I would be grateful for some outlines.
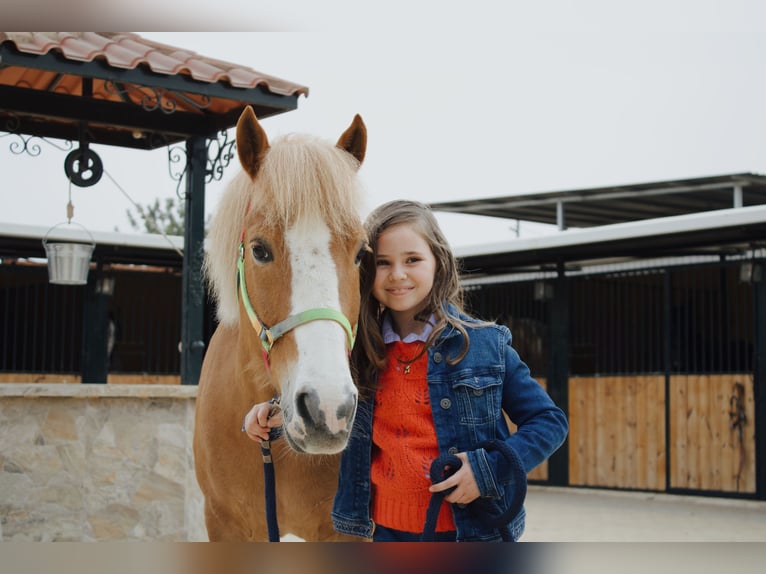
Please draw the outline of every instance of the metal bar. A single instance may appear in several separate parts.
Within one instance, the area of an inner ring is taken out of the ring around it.
[[[32,279],[33,302],[30,321],[32,330],[31,339],[34,343],[34,350],[31,357],[30,364],[30,370],[36,370],[39,364],[39,358],[37,354],[39,351],[39,346],[38,341],[40,340],[39,331],[39,320],[40,298],[40,293],[41,289],[40,284],[33,280]],[[30,273],[30,278],[33,279],[33,278]]]
[[[9,355],[9,346],[8,342],[13,340],[13,326],[10,321],[3,321],[4,338],[2,339],[7,343],[3,345],[3,367],[8,370],[12,370],[11,363],[13,359],[13,355]],[[6,316],[15,316],[11,312],[12,309],[18,309],[18,306],[13,306],[11,301],[12,285],[13,277],[7,270],[5,274],[8,276],[8,286],[5,291],[5,308]]]
[[[731,334],[730,323],[728,320],[728,314],[729,300],[727,296],[728,292],[725,261],[725,256],[721,255],[722,263],[718,273],[718,282],[717,299],[716,304],[722,342],[719,346],[719,360],[722,372],[732,372],[731,351]]]
[[[742,334],[740,320],[740,312],[745,303],[744,299],[741,295],[741,285],[738,284],[736,275],[738,272],[738,266],[736,267],[730,267],[730,272],[735,273],[734,282],[734,289],[735,295],[732,299],[728,299],[728,293],[726,300],[732,301],[732,311],[733,330],[735,334],[734,345],[734,355],[733,370],[740,373],[744,367],[742,363]]]
[[[18,331],[19,325],[19,319],[20,315],[19,310],[24,308],[20,305],[19,296],[19,292],[18,285],[15,285],[13,296],[14,321],[12,327],[12,339],[11,370],[17,371],[19,368],[17,364],[18,351],[19,335]]]
[[[72,302],[71,309],[72,320],[70,324],[70,364],[69,368],[71,373],[76,373],[79,361],[81,369],[82,360],[79,352],[82,348],[78,349],[76,343],[79,337],[80,345],[83,344],[84,323],[83,321],[85,304],[84,297],[81,297],[82,289],[70,289]],[[76,320],[79,311],[79,321]]]
[[[48,84],[45,89],[45,91],[52,92],[53,92],[60,82],[63,77],[63,74],[58,73],[60,74],[55,74],[53,78]]]
[[[614,374],[617,363],[616,356],[618,352],[615,329],[615,318],[617,307],[617,293],[614,281],[611,277],[608,281],[609,293],[609,307],[611,311],[609,314],[608,332],[609,354],[609,361],[608,370],[609,374]]]
[[[633,322],[636,326],[636,341],[634,347],[634,372],[639,373],[646,372],[645,355],[645,334],[647,331],[648,322],[647,317],[651,317],[644,295],[646,288],[642,283],[642,275],[635,275],[636,283],[634,287],[635,295],[631,308],[633,317]]]
[[[733,189],[733,207],[736,208],[743,207],[743,190],[741,184],[736,184]]]
[[[698,290],[694,286],[690,286],[690,299],[691,303],[690,307],[691,311],[689,313],[690,327],[688,330],[688,336],[691,340],[691,347],[692,355],[690,367],[687,371],[696,373],[698,368],[697,361],[697,344],[697,332],[698,334],[697,322]],[[689,274],[691,273],[687,273],[687,279]]]
[[[167,281],[167,277],[163,276],[159,282],[156,299],[158,307],[159,323],[156,328],[157,344],[158,352],[154,364],[154,369],[158,372],[166,372],[164,367],[167,361],[166,355],[163,351],[164,346],[163,343],[168,335],[167,323],[169,323],[171,311],[169,302],[167,301],[165,292]]]
[[[27,350],[29,338],[29,321],[23,320],[23,319],[19,321],[21,326],[20,333],[21,349],[18,369],[24,371],[27,369]],[[20,309],[29,309],[32,305],[29,300],[29,285],[22,285],[20,288],[20,294],[23,300],[23,303]],[[22,319],[20,315],[18,319]]]
[[[565,203],[576,202],[601,201],[607,199],[631,198],[632,199],[663,195],[704,191],[726,191],[736,186],[745,187],[751,185],[747,180],[743,179],[694,185],[684,185],[654,188],[628,188],[624,190],[598,193],[598,190],[589,193],[573,191],[569,192],[551,192],[526,199],[508,198],[501,198],[490,200],[483,200],[478,207],[485,210],[509,209],[515,207],[523,207],[539,205],[551,205],[561,202]],[[455,211],[463,213],[473,213],[472,208],[475,201],[466,201],[464,202],[436,203],[431,207],[440,211]]]
[[[766,278],[751,284],[755,311],[755,317],[753,333],[754,347],[753,383],[755,407],[755,438],[756,492],[759,499],[766,500],[766,438],[764,434],[766,430]]]
[[[558,276],[554,283],[552,300],[549,302],[551,339],[549,363],[548,392],[556,404],[568,413],[569,351],[570,296],[569,291],[569,282],[565,275],[563,263],[558,264]],[[549,460],[549,480],[552,485],[566,485],[569,481],[569,471],[568,466],[569,448],[567,441]]]
[[[4,370],[8,370],[8,345],[7,343],[10,339],[8,334],[10,310],[9,299],[10,287],[9,283],[11,276],[7,269],[0,267],[0,279],[2,279],[3,303],[2,307],[4,320],[0,322],[2,325],[2,331],[3,335],[2,340],[6,343],[2,345],[2,362],[0,362],[0,369]]]
[[[627,352],[629,356],[628,372],[633,373],[637,373],[641,371],[641,363],[640,365],[642,331],[645,327],[644,317],[638,315],[641,299],[641,288],[639,275],[625,275],[626,305],[626,315],[630,316],[630,320],[629,324],[634,326],[629,340],[626,341],[627,348]]]
[[[147,373],[151,373],[153,370],[152,366],[153,355],[152,351],[155,344],[155,330],[150,325],[149,317],[143,315],[139,324],[140,331],[143,335],[142,340],[144,344],[144,353],[142,370]],[[145,309],[152,308],[154,319],[159,318],[154,310],[154,305],[156,304],[155,297],[150,295],[144,290],[144,304],[141,306]]]
[[[204,203],[207,150],[205,138],[195,137],[187,142],[187,156],[189,163],[189,169],[187,173],[186,200],[186,215],[183,253],[184,257],[182,289],[183,310],[182,315],[182,351],[181,380],[182,384],[198,384],[205,347],[204,337],[204,283],[202,273],[204,230]]]
[[[62,120],[83,121],[134,130],[164,133],[181,137],[206,136],[215,133],[216,129],[205,115],[182,112],[167,114],[158,111],[149,113],[139,106],[135,105],[96,99],[84,100],[80,97],[63,94],[53,94],[29,89],[0,86],[0,99],[3,109],[21,113],[39,115],[41,109],[45,110],[46,117]]]
[[[44,372],[51,370],[51,363],[48,356],[49,352],[48,344],[49,328],[51,313],[49,310],[50,306],[50,294],[51,290],[50,285],[47,281],[43,285],[43,295],[42,316],[46,318],[41,338],[40,347],[41,356],[40,365],[40,370]]]
[[[673,454],[671,440],[671,408],[670,379],[672,371],[672,329],[671,325],[672,317],[673,289],[672,279],[675,274],[666,269],[663,273],[662,294],[662,322],[664,334],[663,356],[664,370],[664,382],[665,404],[664,420],[665,426],[665,490],[668,491],[671,487],[671,460]]]
[[[606,351],[604,342],[605,340],[604,336],[606,332],[607,320],[609,313],[605,313],[606,301],[606,282],[601,278],[596,284],[594,291],[598,294],[598,301],[601,301],[601,305],[598,306],[598,320],[600,325],[599,334],[596,338],[596,359],[595,363],[596,369],[596,373],[603,373],[606,369],[604,362],[604,356],[606,356]]]

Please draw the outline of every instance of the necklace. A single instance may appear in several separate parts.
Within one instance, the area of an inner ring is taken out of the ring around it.
[[[416,352],[410,357],[406,358],[400,355],[394,355],[396,359],[399,364],[403,365],[402,370],[404,374],[410,374],[411,368],[412,363],[419,358],[422,354],[424,347],[424,343],[417,343],[414,347]]]

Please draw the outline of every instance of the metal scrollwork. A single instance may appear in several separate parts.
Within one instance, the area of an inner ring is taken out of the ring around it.
[[[215,139],[209,139],[207,147],[207,158],[206,180],[208,183],[214,180],[219,181],[222,179],[224,170],[230,164],[231,160],[234,156],[233,148],[235,144],[235,139],[229,140],[228,130],[222,130],[218,135],[219,137]]]
[[[168,147],[168,169],[170,177],[175,181],[177,181],[176,192],[177,197],[183,199],[184,195],[181,191],[181,184],[188,169],[187,155],[185,149],[179,146],[174,146],[172,147]],[[183,168],[179,172],[179,167]]]
[[[9,145],[10,151],[17,155],[21,155],[25,153],[30,156],[35,157],[39,156],[42,151],[40,142],[44,142],[62,151],[68,151],[72,149],[73,145],[72,141],[66,140],[64,144],[60,145],[42,136],[20,134],[21,122],[19,118],[15,116],[9,116],[4,127],[4,131],[8,132],[0,136],[0,138],[5,137],[12,137],[13,139]]]
[[[10,132],[10,134],[17,134],[20,128],[21,123],[19,117],[12,115],[7,118],[6,122],[5,131]]]
[[[41,146],[37,142],[41,138],[34,136],[25,136],[18,134],[7,134],[9,135],[13,135],[17,138],[9,144],[9,148],[11,152],[17,155],[20,155],[25,153],[33,157],[39,156],[41,152]]]
[[[133,101],[130,95],[137,95],[141,107],[146,111],[154,111],[158,109],[167,114],[172,114],[177,110],[179,102],[200,110],[206,109],[211,103],[210,97],[203,95],[199,102],[182,93],[150,86],[127,86],[107,79],[104,83],[104,89],[111,94],[118,95],[125,101]]]
[[[229,138],[228,131],[222,130],[216,137],[208,140],[207,145],[207,156],[205,172],[206,182],[219,181],[223,178],[224,171],[229,165],[234,155],[235,140]],[[181,184],[189,169],[189,162],[185,148],[178,146],[168,147],[168,168],[171,179],[177,181],[176,194],[179,198],[184,198],[186,194],[181,191]]]

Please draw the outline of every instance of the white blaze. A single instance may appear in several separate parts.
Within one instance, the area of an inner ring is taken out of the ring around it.
[[[348,347],[346,330],[338,323],[331,320],[319,320],[302,324],[293,330],[298,352],[297,364],[290,370],[291,380],[286,399],[291,402],[296,391],[314,389],[320,397],[320,408],[324,411],[328,428],[332,432],[344,429],[348,421],[335,419],[338,406],[346,402],[349,396],[356,393],[348,365]],[[287,231],[286,238],[292,271],[291,298],[291,315],[314,308],[328,308],[341,311],[337,271],[330,249],[331,234],[326,224],[320,220],[309,222],[303,221]],[[295,427],[296,434],[304,434]]]

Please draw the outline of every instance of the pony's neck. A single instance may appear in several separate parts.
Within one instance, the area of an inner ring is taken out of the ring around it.
[[[254,403],[270,400],[277,392],[273,386],[268,364],[262,353],[262,348],[250,325],[246,323],[243,327],[241,323],[238,330],[237,361],[238,369],[241,374],[240,380],[248,390],[248,394],[252,394],[252,399]]]

